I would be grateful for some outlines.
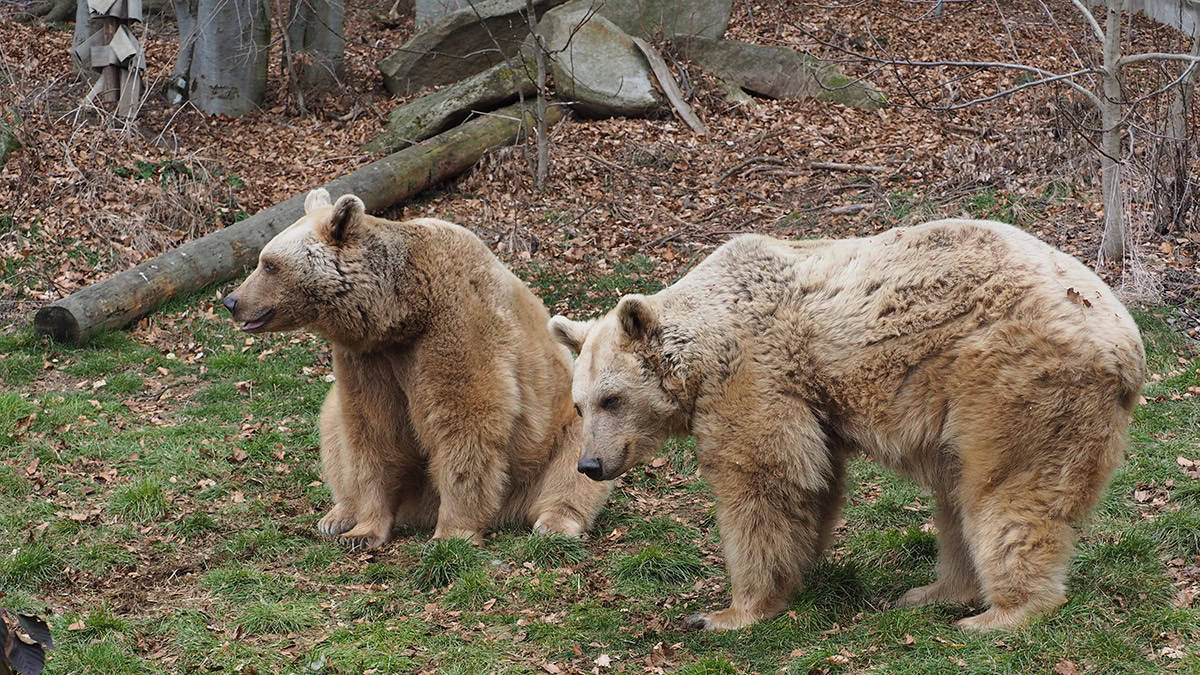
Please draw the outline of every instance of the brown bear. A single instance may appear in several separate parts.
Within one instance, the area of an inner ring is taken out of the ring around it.
[[[745,626],[783,610],[805,570],[826,546],[840,507],[847,456],[858,451],[929,488],[935,496],[939,562],[936,582],[905,593],[899,605],[984,600],[989,609],[956,625],[977,630],[1011,627],[1065,602],[1064,581],[1076,526],[1090,512],[1124,455],[1127,425],[1144,381],[1144,354],[1138,328],[1108,287],[1080,262],[1014,227],[987,221],[943,220],[860,239],[787,242],[756,235],[740,236],[723,245],[678,282],[653,296],[629,295],[598,321],[582,323],[555,316],[548,328],[577,354],[573,395],[584,419],[581,471],[596,480],[611,480],[657,452],[667,437],[694,433],[700,468],[718,500],[718,523],[732,586],[731,608],[688,618],[689,626],[720,630]]]
[[[307,194],[304,216],[270,241],[262,250],[256,270],[223,301],[245,332],[309,329],[331,342],[335,380],[320,414],[322,466],[336,505],[320,522],[319,530],[354,546],[378,547],[389,540],[394,524],[434,527],[434,538],[467,537],[478,543],[489,524],[525,519],[537,530],[576,535],[586,530],[608,494],[612,483],[597,484],[578,474],[580,426],[570,395],[571,355],[544,330],[549,315],[538,298],[467,229],[432,218],[393,222],[366,215],[360,198],[346,194],[331,205],[329,194],[323,188]]]

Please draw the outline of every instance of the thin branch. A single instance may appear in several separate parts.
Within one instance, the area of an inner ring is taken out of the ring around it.
[[[813,169],[821,170],[838,171],[873,172],[881,172],[886,171],[886,167],[876,165],[854,164],[830,162],[812,162],[809,166]]]
[[[1089,90],[1073,82],[1069,78],[1085,74],[1103,72],[1093,68],[1087,68],[1069,73],[1061,74],[1021,84],[995,93],[991,95],[970,100],[962,103],[946,106],[935,106],[931,109],[951,111],[1000,98],[1024,89],[1057,81],[1062,81],[1086,96],[1098,109],[1102,107],[1102,100]]]
[[[1180,53],[1144,53],[1124,56],[1118,59],[1117,64],[1119,68],[1129,64],[1150,60],[1162,60],[1185,61],[1194,63],[1200,61],[1200,56]]]
[[[1103,43],[1105,39],[1105,35],[1098,22],[1094,16],[1080,0],[1071,0],[1073,4],[1089,23],[1097,40]]]

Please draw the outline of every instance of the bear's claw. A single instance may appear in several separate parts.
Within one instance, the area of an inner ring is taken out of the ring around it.
[[[372,543],[372,538],[368,537],[337,537],[338,543],[348,548],[350,552],[357,552],[369,550],[376,547]]]
[[[709,625],[709,621],[705,615],[700,613],[695,613],[686,617],[683,621],[683,628],[686,630],[700,630],[707,629]]]
[[[347,515],[342,512],[346,511],[342,504],[337,504],[319,521],[318,528],[319,532],[327,536],[337,536],[354,528],[357,523],[357,519],[352,515]]]

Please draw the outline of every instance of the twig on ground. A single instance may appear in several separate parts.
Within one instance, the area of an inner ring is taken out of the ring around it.
[[[782,165],[788,165],[788,161],[777,157],[767,156],[756,156],[744,160],[721,174],[711,182],[712,185],[718,185],[731,176],[747,166],[758,163]]]
[[[811,162],[810,168],[819,170],[842,171],[875,172],[881,172],[886,171],[886,167],[876,165],[854,164],[831,162]]]
[[[631,38],[634,43],[643,54],[650,65],[653,73],[663,92],[680,117],[698,134],[707,136],[707,129],[702,121],[696,115],[684,99],[683,95],[661,55],[651,45],[637,36]]]
[[[849,204],[829,209],[824,212],[829,215],[841,215],[854,214],[873,207],[875,203],[857,203],[855,204]]]

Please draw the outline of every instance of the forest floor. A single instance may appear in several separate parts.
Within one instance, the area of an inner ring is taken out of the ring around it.
[[[965,636],[949,624],[976,609],[951,605],[899,610],[891,602],[909,586],[929,582],[935,569],[932,500],[911,483],[859,459],[833,547],[783,616],[728,635],[683,632],[681,617],[727,604],[729,592],[709,494],[687,442],[669,445],[658,461],[629,473],[584,541],[534,537],[519,529],[498,530],[481,550],[426,542],[430,532],[405,532],[381,551],[353,555],[317,535],[314,523],[331,504],[318,472],[316,415],[331,378],[328,348],[311,334],[245,337],[217,310],[228,283],[174,301],[129,331],[105,334],[76,350],[37,339],[27,329],[33,309],[376,159],[359,151],[392,107],[373,63],[401,44],[412,25],[381,22],[390,2],[349,6],[346,87],[297,109],[277,74],[263,110],[234,120],[163,104],[160,91],[178,49],[173,23],[153,16],[145,25],[150,91],[135,127],[96,118],[77,107],[85,87],[70,72],[71,26],[15,23],[22,2],[0,3],[0,109],[24,142],[0,172],[0,606],[49,616],[58,646],[48,662],[54,673],[231,670],[242,672],[612,672],[862,672],[1102,672],[1200,669],[1200,386],[1197,350],[1200,234],[1154,234],[1147,151],[1130,164],[1131,256],[1102,273],[1134,308],[1146,340],[1152,378],[1135,416],[1130,456],[1079,541],[1064,609],[1017,632]],[[382,215],[443,217],[471,228],[555,310],[580,318],[604,312],[622,293],[659,289],[735,232],[756,231],[786,237],[857,236],[940,217],[968,215],[1011,221],[1093,265],[1102,221],[1092,141],[1074,131],[1098,124],[1063,91],[1041,89],[951,112],[926,109],[1012,86],[1016,77],[983,73],[937,88],[949,73],[844,63],[898,103],[871,113],[806,100],[728,104],[716,83],[692,68],[693,103],[711,133],[699,138],[677,119],[570,119],[553,129],[550,183],[534,190],[524,146],[492,152],[470,172]],[[736,6],[728,36],[840,58],[873,44],[914,59],[1022,60],[1043,65],[1070,63],[1087,30],[1077,21],[1046,22],[1038,2],[950,3],[941,19],[924,16],[926,4],[895,0],[836,8],[795,2]],[[1136,20],[1133,48],[1187,49],[1170,31]],[[881,166],[884,171],[838,172],[811,169],[816,160]],[[1154,97],[1136,121],[1152,120],[1165,103]]]

